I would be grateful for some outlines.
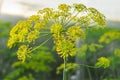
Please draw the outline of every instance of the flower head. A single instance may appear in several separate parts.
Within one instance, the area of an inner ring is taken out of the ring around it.
[[[69,27],[66,33],[70,39],[74,40],[75,41],[78,39],[82,38],[82,40],[85,36],[85,34],[84,30],[81,29],[80,26],[71,26],[73,27]]]
[[[60,4],[58,7],[58,9],[63,11],[68,12],[70,8],[70,6],[65,4]]]
[[[28,47],[25,45],[21,45],[18,50],[17,52],[18,58],[18,59],[23,61],[23,63],[28,55],[27,52],[29,51]]]
[[[94,8],[88,8],[88,9],[90,12],[89,16],[90,16],[92,20],[98,23],[98,25],[104,26],[106,24],[105,20],[105,16],[99,12]]]
[[[80,12],[87,9],[85,5],[81,4],[73,4],[73,6],[74,10]]]
[[[100,57],[99,59],[98,57],[98,61],[95,65],[95,67],[99,67],[108,68],[110,65],[110,60],[109,59],[104,57]]]

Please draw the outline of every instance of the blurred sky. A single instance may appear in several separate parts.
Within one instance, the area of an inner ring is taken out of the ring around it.
[[[97,9],[101,12],[106,16],[108,20],[115,20],[120,21],[120,0],[0,0],[0,8],[1,6],[0,13],[3,14],[18,15],[22,16],[27,17],[31,15],[36,13],[39,9],[41,9],[45,7],[48,7],[57,8],[57,6],[61,3],[71,4],[76,3],[82,3],[84,4],[88,7],[93,7]]]

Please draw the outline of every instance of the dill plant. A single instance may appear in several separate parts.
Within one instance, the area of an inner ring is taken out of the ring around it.
[[[10,36],[7,45],[10,49],[11,48],[16,46],[16,44],[19,44],[19,47],[17,53],[18,59],[24,62],[26,58],[30,56],[30,53],[37,49],[43,45],[48,41],[51,39],[54,41],[55,46],[57,53],[58,54],[63,58],[64,62],[63,76],[63,80],[67,80],[66,73],[67,75],[66,64],[67,66],[67,61],[69,56],[75,56],[77,50],[76,49],[76,41],[79,40],[83,40],[85,37],[86,29],[88,29],[92,27],[94,25],[98,25],[95,27],[104,27],[106,23],[105,20],[105,16],[98,11],[94,8],[87,8],[85,5],[81,4],[76,4],[70,5],[64,4],[60,4],[57,9],[49,8],[45,8],[41,10],[38,11],[37,14],[31,16],[26,20],[19,21],[12,29],[10,32]],[[33,47],[31,47],[31,44],[35,43],[36,40],[43,37],[47,37],[48,38],[37,46]]]

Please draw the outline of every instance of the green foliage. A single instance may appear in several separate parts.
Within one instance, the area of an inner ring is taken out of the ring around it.
[[[83,45],[79,48],[77,48],[77,52],[79,57],[81,58],[85,58],[87,55],[87,53],[85,52],[89,51],[93,53],[94,53],[99,49],[103,48],[104,47],[100,44],[94,43],[88,44],[84,43],[86,44],[81,44]]]
[[[112,31],[108,32],[101,36],[100,40],[99,41],[100,43],[104,43],[103,42],[108,44],[112,41],[118,39],[119,41],[120,37],[120,31]]]
[[[88,45],[87,44],[83,44],[80,48],[77,49],[78,56],[81,58],[85,58],[87,49],[88,49]]]
[[[79,66],[79,64],[73,63],[67,63],[66,66],[66,71],[69,72],[75,71]],[[58,67],[57,68],[56,73],[59,74],[60,74],[60,73],[64,68],[64,64],[62,64]]]
[[[32,76],[30,73],[28,77],[24,76],[18,79],[19,80],[35,80]]]
[[[119,80],[119,74],[120,76],[119,71],[120,71],[119,67],[120,65],[119,50],[120,46],[119,45],[120,43],[119,38],[120,40],[118,33],[119,35],[120,30],[119,29],[107,28],[102,29],[102,28],[97,29],[95,28],[91,28],[93,29],[88,29],[86,34],[86,38],[85,42],[82,43],[81,48],[83,47],[83,51],[84,55],[85,56],[82,56],[82,58],[84,57],[84,59],[86,63],[87,64],[92,66],[96,66],[94,67],[99,69],[92,69],[88,67],[90,69],[90,73],[91,75],[87,77],[91,77],[92,79],[90,80],[104,80],[102,79],[110,80],[108,79],[115,80],[113,79]],[[104,40],[102,42],[98,42],[103,38]],[[106,40],[109,39],[109,43],[106,43]],[[89,71],[88,69],[87,71]],[[90,49],[91,48],[93,49]],[[99,61],[96,61],[97,60]],[[105,69],[106,68],[108,69]]]
[[[29,59],[30,61],[25,63],[17,62],[16,62],[11,66],[16,67],[21,66],[25,68],[26,69],[30,69],[36,72],[40,72],[40,71],[44,72],[48,72],[51,71],[52,67],[51,69],[50,64],[52,62],[54,62],[54,58],[52,54],[49,52],[47,51],[51,51],[49,49],[45,47],[42,47],[36,50],[38,51],[35,51],[35,54],[31,54],[31,57],[33,57]]]
[[[104,78],[106,79],[102,79],[105,80],[120,80],[120,78]]]
[[[7,49],[6,44],[9,34],[9,31],[11,27],[11,23],[9,22],[5,22],[0,20],[0,79],[4,80],[3,79],[3,77],[11,71],[10,64],[11,64],[13,60],[14,60],[16,59],[12,57],[14,57],[14,53],[12,54],[10,54],[10,52],[14,52],[14,50],[11,50]]]
[[[37,74],[41,72],[42,73],[41,76],[45,74],[50,72],[52,70],[51,63],[54,63],[55,62],[54,58],[49,49],[45,47],[42,47],[34,51],[34,54],[31,55],[31,58],[28,58],[26,63],[25,61],[24,63],[19,61],[20,62],[14,62],[12,65],[13,69],[14,68],[16,69],[14,70],[5,77],[4,80],[15,80],[13,79],[17,80],[15,79],[20,80],[35,80],[36,78],[35,74]],[[31,72],[32,70],[32,74]]]
[[[10,29],[11,23],[10,22],[6,22],[0,21],[0,37],[7,37],[9,35],[7,34],[9,31],[9,27]]]
[[[118,57],[120,57],[120,49],[115,48],[117,49],[114,50],[114,55]]]
[[[102,48],[104,47],[100,44],[97,44],[93,43],[89,45],[89,50],[92,52],[96,52],[97,49]]]
[[[15,71],[8,73],[10,74],[6,76],[3,80],[12,80],[19,76],[23,71],[23,69],[16,69]]]

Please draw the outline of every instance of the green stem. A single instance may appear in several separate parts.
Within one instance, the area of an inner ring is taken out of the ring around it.
[[[91,68],[95,68],[97,67],[87,65],[85,64],[80,64],[78,65],[83,66]]]
[[[29,53],[37,49],[43,45],[47,42],[53,37],[51,36],[50,38],[41,43],[41,44],[30,51],[27,53]]]
[[[71,20],[75,18],[79,13],[79,11],[77,14],[70,19],[68,21],[65,25],[66,27],[71,21]]]
[[[67,59],[68,58],[64,57],[64,63],[63,76],[63,80],[67,80],[67,73],[66,69]]]
[[[45,34],[40,36],[39,38],[40,38],[50,35],[50,33],[46,34],[48,33]]]
[[[50,32],[39,32],[42,34],[50,34]]]
[[[87,66],[88,75],[90,80],[93,80],[89,69]]]

